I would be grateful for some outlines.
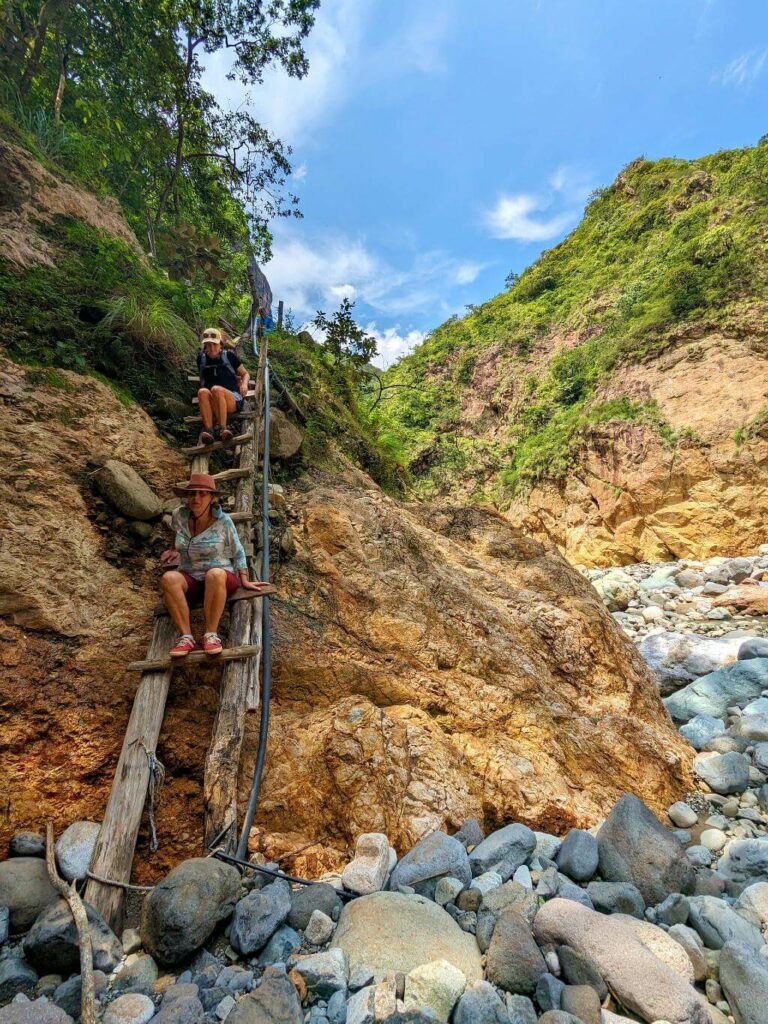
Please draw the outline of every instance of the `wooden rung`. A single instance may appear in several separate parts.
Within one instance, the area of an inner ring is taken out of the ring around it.
[[[255,395],[255,390],[249,389],[245,398],[248,399],[252,399]],[[199,404],[199,400],[196,394],[192,399],[192,404],[196,405]]]
[[[232,415],[231,420],[252,418],[257,414],[251,410],[242,410]],[[184,422],[189,424],[202,423],[202,418],[199,416],[188,416],[184,417]]]
[[[270,584],[266,587],[259,591],[252,590],[241,587],[228,597],[227,603],[237,602],[244,600],[253,600],[262,597],[271,595],[277,593],[277,586]],[[167,615],[168,611],[164,604],[158,604],[153,611],[153,617],[157,618]]]
[[[253,440],[253,435],[251,431],[250,432],[235,436],[228,442],[216,441],[207,445],[199,445],[192,447],[185,447],[181,449],[182,453],[190,457],[208,453],[219,450],[232,447],[239,444],[243,444]]]
[[[210,665],[231,660],[237,660],[259,656],[261,648],[257,645],[246,645],[238,647],[226,648],[218,655],[209,655],[202,651],[195,651],[181,658],[175,659],[167,657],[163,659],[140,661],[129,663],[126,670],[133,672],[150,672],[167,670],[176,664],[203,663]]]
[[[217,482],[224,482],[237,479],[243,479],[252,475],[251,471],[246,468],[234,467],[214,474],[214,480]]]
[[[255,512],[231,512],[227,513],[235,523],[249,522],[255,519]]]

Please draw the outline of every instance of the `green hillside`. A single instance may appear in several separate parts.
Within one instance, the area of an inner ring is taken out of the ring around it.
[[[545,253],[507,290],[462,317],[448,320],[386,374],[390,389],[378,415],[390,442],[405,454],[419,490],[426,495],[449,491],[458,480],[476,473],[489,483],[474,496],[505,502],[542,479],[561,479],[577,459],[580,442],[590,424],[610,419],[642,419],[655,426],[671,445],[677,441],[653,402],[596,401],[596,389],[626,364],[647,361],[699,330],[728,329],[765,351],[768,280],[765,257],[768,234],[768,140],[754,147],[717,153],[694,161],[637,159],[626,167],[611,186],[593,194],[578,227],[559,245]],[[494,392],[487,404],[502,432],[472,428],[462,416],[462,404],[476,390],[478,367],[493,356]]]

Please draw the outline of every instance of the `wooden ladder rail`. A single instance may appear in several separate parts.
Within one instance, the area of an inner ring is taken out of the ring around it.
[[[150,780],[150,756],[155,754],[164,717],[171,676],[170,669],[142,673],[137,689],[122,748],[91,864],[90,873],[119,884],[108,884],[89,877],[84,896],[117,934],[122,928],[124,904],[123,884],[130,881],[134,853]],[[225,662],[219,706],[211,744],[206,762],[205,804],[211,804],[211,821],[235,810],[233,822],[236,832],[236,783],[247,694],[253,690],[254,658]],[[237,474],[225,470],[220,478],[237,478],[236,512],[252,511],[257,446],[251,441],[240,444]],[[146,661],[162,660],[166,657],[177,632],[168,615],[156,617]],[[257,601],[239,601],[231,607],[230,639],[243,646],[252,644],[251,607]],[[209,452],[204,450],[191,457],[190,473],[207,473],[209,468]],[[222,778],[226,756],[235,756],[234,783]],[[252,550],[249,521],[237,526],[247,552]],[[240,721],[239,736],[226,737],[224,729],[231,728],[235,734]]]

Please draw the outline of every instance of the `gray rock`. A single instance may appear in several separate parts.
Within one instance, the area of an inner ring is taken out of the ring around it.
[[[549,860],[554,860],[559,849],[562,843],[561,839],[548,833],[540,832],[535,831],[536,845],[531,858],[545,858]]]
[[[281,878],[259,890],[255,890],[249,893],[235,905],[230,934],[230,943],[236,951],[244,955],[251,955],[262,949],[278,927],[286,921],[291,908],[291,891],[288,883]]]
[[[68,905],[62,897],[40,914],[23,941],[24,954],[30,962],[45,973],[58,973],[65,975],[79,970],[79,945],[76,926]],[[84,903],[92,942],[94,967],[110,974],[122,958],[123,953],[121,944],[104,920],[90,904]]]
[[[749,660],[756,658],[764,658],[768,659],[768,638],[760,637],[752,637],[743,641],[738,650],[738,661]]]
[[[466,820],[455,834],[453,838],[457,839],[465,848],[477,846],[484,839],[484,834],[480,825],[477,819],[471,818]]]
[[[719,980],[735,1020],[739,1024],[765,1024],[768,1001],[768,962],[764,957],[745,947],[735,943],[729,943],[722,949],[719,960]]]
[[[680,924],[674,924],[669,928],[668,935],[680,944],[685,950],[691,963],[696,981],[702,981],[707,977],[708,966],[703,944],[697,932],[686,925]]]
[[[503,912],[510,908],[516,910],[531,926],[538,907],[538,901],[535,895],[517,882],[510,881],[485,895],[477,912],[476,937],[481,952],[487,952],[496,922]]]
[[[506,1007],[493,986],[486,981],[480,981],[468,986],[456,1005],[453,1017],[453,1024],[509,1024],[509,1018]]]
[[[562,993],[565,987],[564,983],[552,974],[546,973],[540,977],[536,986],[535,993],[535,1000],[541,1010],[546,1011],[560,1008]]]
[[[500,916],[496,924],[487,954],[486,974],[489,981],[510,992],[524,994],[535,992],[538,981],[547,971],[545,961],[534,940],[528,922],[513,908],[508,908]]]
[[[594,908],[599,911],[606,914],[619,913],[627,914],[640,918],[644,917],[645,907],[645,902],[639,890],[634,884],[626,882],[611,882],[593,881],[588,884],[586,892]]]
[[[534,1006],[530,999],[526,996],[507,993],[506,998],[507,1009],[510,1024],[536,1024],[537,1016]]]
[[[104,498],[126,517],[139,520],[150,520],[162,514],[162,502],[133,468],[125,463],[115,460],[107,460],[101,468],[94,474],[93,479],[95,485]]]
[[[570,900],[574,901],[590,909],[594,909],[590,898],[587,892],[575,883],[565,880],[560,883],[557,894],[559,898]]]
[[[583,1024],[601,1024],[601,1004],[596,992],[591,986],[568,986],[563,990],[561,998],[561,1010],[571,1014]]]
[[[10,927],[10,914],[8,906],[0,906],[0,947],[8,940]]]
[[[9,845],[9,857],[45,857],[45,838],[41,833],[30,831],[24,831],[15,834],[11,839]]]
[[[725,724],[723,720],[710,715],[700,714],[694,716],[690,721],[680,726],[679,730],[681,735],[686,739],[695,750],[700,751],[704,749],[717,737],[725,733]]]
[[[686,924],[690,910],[690,906],[688,898],[678,893],[673,893],[655,908],[654,916],[656,923],[661,923],[671,926],[677,924]]]
[[[358,837],[354,858],[344,869],[341,877],[343,888],[362,895],[383,890],[389,873],[389,857],[390,849],[387,837],[382,833],[364,833]]]
[[[697,776],[707,783],[711,790],[722,795],[745,792],[749,784],[749,759],[743,754],[731,751],[723,754],[709,752],[699,753],[694,760],[694,770]]]
[[[305,931],[305,938],[308,944],[314,946],[322,946],[328,941],[333,933],[335,926],[331,918],[319,910],[315,910],[312,915]]]
[[[753,761],[756,768],[765,774],[768,773],[768,742],[759,742],[755,744],[753,755]]]
[[[319,910],[336,921],[341,908],[341,900],[335,888],[327,883],[318,883],[310,886],[302,886],[291,893],[291,906],[288,918],[288,923],[292,928],[304,930],[307,926],[314,910]]]
[[[49,1003],[42,997],[33,1001],[15,1002],[0,1008],[0,1024],[72,1024],[72,1018],[56,1005]]]
[[[596,838],[588,832],[580,829],[571,829],[560,847],[556,856],[556,861],[558,868],[572,879],[578,882],[585,882],[590,880],[594,875],[598,865],[598,846]]]
[[[195,858],[183,862],[170,872],[149,895],[144,904],[141,922],[141,937],[144,948],[161,964],[170,965],[181,962],[202,946],[219,922],[230,915],[240,890],[240,875],[235,868],[212,858]]]
[[[122,968],[116,975],[112,983],[113,990],[118,992],[127,993],[137,992],[147,994],[152,993],[158,976],[158,969],[152,957],[148,953],[136,957]]]
[[[347,1005],[345,992],[337,991],[330,998],[327,1005],[326,1012],[329,1024],[346,1024],[347,1014]]]
[[[595,966],[589,958],[582,956],[568,946],[562,945],[557,948],[557,953],[563,977],[568,984],[580,986],[589,985],[596,991],[601,1002],[605,999],[608,993],[608,988]]]
[[[729,893],[736,896],[748,885],[756,881],[768,881],[768,837],[759,839],[736,839],[728,842],[718,863],[718,874],[726,881]]]
[[[661,695],[666,696],[683,687],[700,677],[713,673],[729,663],[735,661],[740,641],[714,639],[701,635],[670,632],[661,632],[644,637],[638,644],[639,652],[658,677]]]
[[[539,1024],[586,1024],[572,1014],[562,1010],[548,1010],[539,1019]]]
[[[80,1017],[82,998],[82,991],[81,976],[77,973],[57,986],[52,995],[53,1001],[68,1014],[76,1019]],[[97,996],[106,990],[108,983],[107,975],[101,971],[93,971],[94,989]],[[151,1011],[154,1015],[154,1004]]]
[[[686,802],[678,801],[669,807],[667,812],[668,816],[675,826],[681,829],[686,829],[690,828],[696,824],[698,820],[698,814]]]
[[[469,859],[472,875],[479,875],[492,869],[501,874],[504,880],[510,878],[516,869],[528,860],[536,846],[536,835],[528,828],[520,823],[508,825],[492,833],[471,852]]]
[[[709,1024],[708,1014],[691,985],[645,946],[625,922],[614,915],[604,916],[572,902],[556,898],[541,906],[534,922],[534,935],[539,944],[568,945],[580,955],[592,962],[618,1001],[645,1021],[670,1021],[679,1024]]]
[[[155,1011],[154,1003],[148,996],[137,993],[133,993],[120,996],[106,1008],[102,1024],[147,1024],[154,1017]]]
[[[453,877],[467,885],[471,880],[472,873],[466,850],[460,841],[437,830],[425,837],[397,863],[390,877],[389,888],[395,892],[400,885],[412,886],[419,894],[434,898],[437,879],[446,876]]]
[[[280,410],[272,405],[270,412],[270,456],[279,459],[287,459],[297,454],[303,442],[303,432]]]
[[[696,714],[707,714],[717,718],[726,718],[728,706],[742,706],[761,695],[762,690],[768,687],[768,657],[737,662],[704,676],[663,700],[674,721],[681,723],[689,722]]]
[[[280,962],[285,963],[292,953],[300,949],[302,944],[302,937],[296,930],[285,925],[277,929],[259,955],[259,963],[262,967]]]
[[[422,897],[383,892],[359,898],[349,902],[343,909],[332,943],[347,954],[351,971],[361,967],[373,970],[378,977],[394,971],[408,974],[415,966],[439,959],[445,959],[461,970],[469,984],[483,978],[479,949],[474,937],[464,932],[440,906]]]
[[[762,697],[751,702],[745,706],[737,724],[738,734],[750,740],[759,742],[768,741],[768,698]]]
[[[748,921],[721,899],[710,896],[696,896],[690,898],[689,926],[697,932],[706,946],[714,950],[720,949],[728,943],[737,942],[756,952],[764,945],[760,929]]]
[[[68,881],[82,880],[86,878],[100,829],[100,824],[89,821],[75,821],[67,828],[55,844],[55,853],[61,875]]]
[[[712,853],[704,846],[696,844],[688,847],[686,852],[692,864],[698,868],[707,867],[711,864],[712,858]]]
[[[615,805],[597,834],[600,873],[604,880],[631,882],[637,887],[647,904],[657,905],[671,892],[691,893],[694,887],[695,873],[682,845],[636,796],[625,794]]]
[[[0,1003],[9,1002],[18,992],[30,993],[34,990],[38,980],[38,974],[30,964],[23,960],[16,957],[8,957],[0,962]]]
[[[296,958],[293,969],[298,973],[306,985],[308,993],[316,998],[327,999],[335,992],[339,991],[346,992],[347,988],[348,968],[347,957],[340,948],[333,947],[327,951]]]
[[[11,933],[20,932],[29,928],[41,912],[58,898],[58,893],[49,882],[45,862],[37,857],[23,857],[19,856],[0,863],[0,905],[8,907]]]
[[[152,1020],[152,1024],[203,1024],[206,1020],[204,1008],[197,994],[197,986],[177,983],[166,990],[162,1000],[159,1012]]]

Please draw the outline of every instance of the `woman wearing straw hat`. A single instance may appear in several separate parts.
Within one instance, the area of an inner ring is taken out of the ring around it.
[[[198,394],[200,413],[203,424],[200,440],[201,444],[211,444],[218,436],[225,444],[233,439],[233,433],[227,425],[228,416],[240,410],[248,388],[249,376],[247,369],[235,353],[223,350],[223,335],[217,328],[205,328],[202,334],[198,365],[200,384]]]
[[[175,545],[161,554],[161,564],[178,566],[162,575],[161,586],[164,602],[180,634],[170,652],[172,658],[184,657],[198,646],[191,632],[190,606],[202,602],[205,622],[205,632],[202,647],[207,654],[219,654],[223,649],[217,630],[228,596],[240,587],[259,591],[265,584],[249,581],[245,553],[232,518],[220,509],[217,500],[220,494],[213,476],[206,474],[192,474],[186,484],[174,488],[174,492],[186,499],[186,503],[173,514],[172,524],[175,534]]]

